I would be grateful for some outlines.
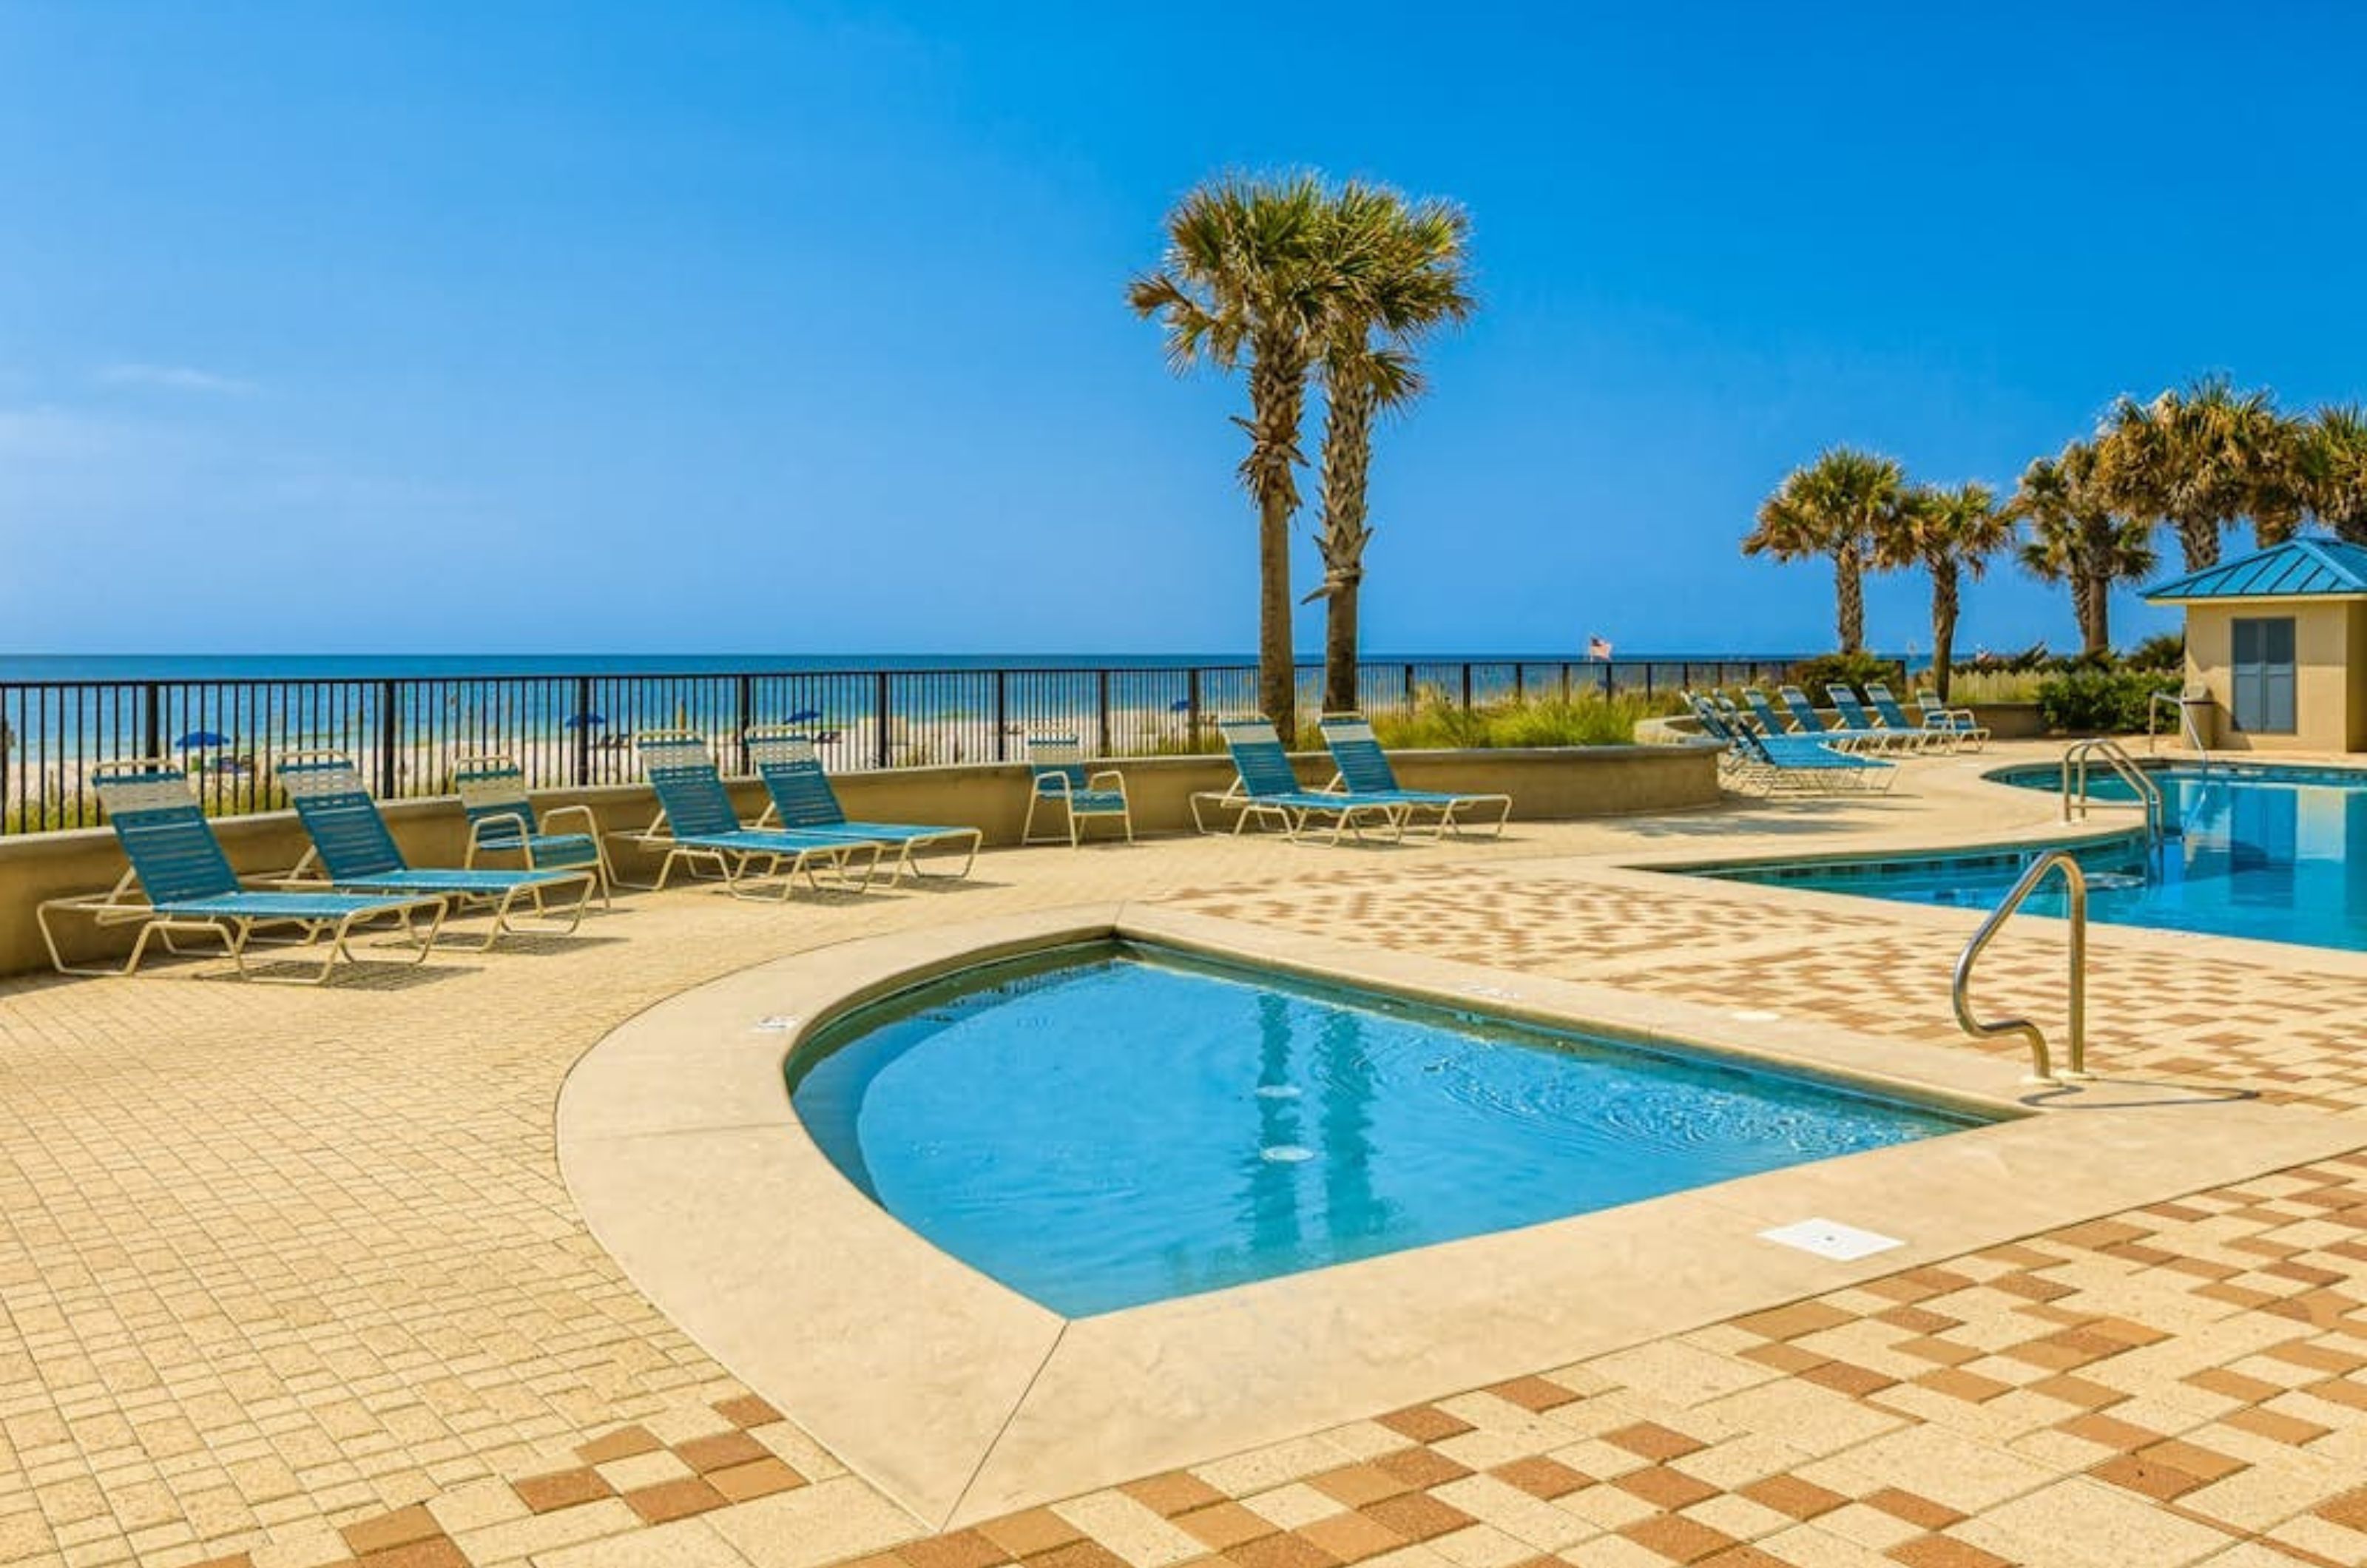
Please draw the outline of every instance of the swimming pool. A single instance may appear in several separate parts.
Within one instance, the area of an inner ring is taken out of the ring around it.
[[[2147,770],[2163,793],[2169,835],[2158,851],[2148,851],[2136,835],[2077,851],[2090,881],[2090,918],[2118,923],[2336,948],[2367,950],[2367,771],[2219,763],[2206,769],[2185,764]],[[2025,852],[2006,851],[1792,864],[1705,868],[1704,874],[1918,903],[1993,908],[2028,863]],[[2060,770],[2043,765],[2002,770],[1990,777],[2015,786],[2057,792]],[[2117,776],[2101,771],[2090,777],[2090,793],[2100,799],[2133,800],[2135,790]],[[2062,913],[2060,885],[2051,882],[2025,907],[2038,913]]]
[[[1979,1119],[1798,1077],[1464,1015],[1125,944],[1101,943],[967,971],[848,1014],[798,1050],[788,1066],[794,1105],[818,1145],[860,1190],[937,1247],[1054,1311],[1076,1317],[1597,1210],[1770,1169],[1956,1131]]]

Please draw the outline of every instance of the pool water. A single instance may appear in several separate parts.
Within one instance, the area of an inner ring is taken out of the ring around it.
[[[2207,772],[2189,765],[2148,771],[2163,793],[2168,837],[2157,852],[2134,840],[2077,852],[2090,879],[2090,917],[2111,922],[2327,947],[2367,950],[2367,773],[2346,770],[2214,764]],[[1711,870],[1708,874],[1912,902],[1993,908],[2027,863],[2022,852],[1980,853]],[[2047,792],[2058,789],[2060,773],[2052,766],[2000,771],[1998,781]],[[2116,776],[2091,774],[2089,792],[2097,798],[2133,800],[2134,789]],[[2062,913],[2060,884],[2052,881],[2024,907],[2038,913]]]
[[[1930,1136],[1973,1124],[1973,1117],[1876,1099],[1813,1081],[1465,1016],[1138,948],[1099,945],[970,971],[851,1014],[796,1054],[789,1069],[795,1106],[820,1146],[858,1189],[937,1247],[1057,1312],[1076,1317],[1610,1207],[1761,1171]]]

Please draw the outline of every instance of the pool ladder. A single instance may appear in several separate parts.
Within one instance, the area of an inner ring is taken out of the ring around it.
[[[2034,858],[1994,911],[1984,921],[1961,953],[1954,967],[1952,998],[1957,1021],[1969,1035],[1985,1040],[2017,1034],[2027,1042],[2032,1056],[2032,1070],[2025,1082],[2055,1086],[2064,1078],[2085,1079],[2085,1026],[2087,925],[2087,882],[2079,864],[2070,852],[2055,849]],[[1982,1021],[1973,1012],[1968,991],[1976,962],[2010,917],[2052,873],[2060,873],[2066,886],[2069,926],[2068,962],[2067,1067],[2057,1077],[2044,1032],[2029,1019],[2015,1017]]]
[[[2092,760],[2100,756],[2112,772],[2131,785],[2145,811],[2147,846],[2158,846],[2165,835],[2166,815],[2164,798],[2158,786],[2124,747],[2110,738],[2096,738],[2076,743],[2066,751],[2061,771],[2062,812],[2065,822],[2085,818],[2090,807],[2089,783]]]

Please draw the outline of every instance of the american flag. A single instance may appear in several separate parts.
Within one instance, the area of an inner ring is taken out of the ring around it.
[[[1614,655],[1613,644],[1604,637],[1598,636],[1589,636],[1586,648],[1586,658],[1591,660],[1610,660]]]

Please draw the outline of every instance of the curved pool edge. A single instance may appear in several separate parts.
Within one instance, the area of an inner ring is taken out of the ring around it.
[[[781,1075],[786,1055],[832,1016],[923,980],[1020,952],[1116,936],[1420,999],[1838,1078],[1914,1099],[2023,1114],[2017,1067],[1998,1058],[1853,1036],[1809,1020],[1738,1021],[1730,1010],[1396,953],[1153,907],[1096,905],[874,938],[773,961],[684,993],[619,1027],[585,1055],[562,1088],[557,1114],[561,1170],[591,1233],[674,1324],[854,1470],[929,1526],[967,1523],[1557,1365],[1904,1268],[2352,1146],[2356,1134],[2248,1105],[2038,1114],[1941,1138],[1787,1168],[1632,1205],[1082,1319],[1066,1320],[939,1252],[855,1190],[803,1131]],[[1855,1264],[1830,1262],[1756,1240],[1760,1230],[1814,1215],[1881,1230],[1907,1245]]]

